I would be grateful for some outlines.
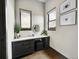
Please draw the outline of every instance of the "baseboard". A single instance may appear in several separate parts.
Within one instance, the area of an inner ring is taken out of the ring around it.
[[[59,52],[55,49],[51,47],[49,48],[55,51],[61,55],[68,59],[68,58]]]

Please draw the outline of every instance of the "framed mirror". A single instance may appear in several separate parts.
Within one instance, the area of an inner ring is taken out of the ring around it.
[[[50,30],[55,31],[56,29],[56,7],[52,9],[47,13],[48,15],[48,30]]]
[[[32,26],[32,11],[28,10],[20,9],[20,22],[21,30],[31,30]]]

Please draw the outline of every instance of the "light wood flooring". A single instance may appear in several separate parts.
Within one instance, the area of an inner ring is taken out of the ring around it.
[[[35,52],[33,54],[20,58],[21,59],[68,59],[62,55],[54,50],[50,48],[50,49],[43,50]]]

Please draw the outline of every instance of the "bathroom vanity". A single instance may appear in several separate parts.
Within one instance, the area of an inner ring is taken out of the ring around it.
[[[37,51],[49,48],[49,41],[50,37],[48,36],[41,36],[37,37],[29,37],[17,39],[12,41],[12,58],[15,59],[22,56],[27,55],[36,51]]]

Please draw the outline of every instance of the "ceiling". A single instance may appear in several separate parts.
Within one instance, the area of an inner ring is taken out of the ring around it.
[[[35,0],[43,3],[44,3],[48,1],[49,0]]]
[[[37,0],[44,3],[45,2],[47,2],[47,0]]]

